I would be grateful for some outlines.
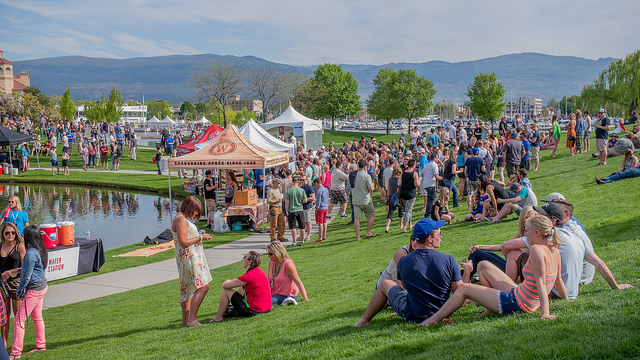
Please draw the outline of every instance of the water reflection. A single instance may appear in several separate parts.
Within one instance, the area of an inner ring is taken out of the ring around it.
[[[109,249],[134,243],[141,242],[145,236],[154,237],[170,226],[170,205],[174,215],[180,203],[175,200],[171,205],[169,199],[157,196],[133,193],[110,189],[74,187],[70,186],[32,185],[27,186],[5,185],[0,187],[0,209],[5,209],[8,204],[8,198],[14,195],[18,196],[23,204],[23,208],[29,215],[30,224],[36,225],[66,221],[75,221],[75,237],[84,237],[87,230],[91,231],[92,237],[99,237],[103,239],[105,248]]]

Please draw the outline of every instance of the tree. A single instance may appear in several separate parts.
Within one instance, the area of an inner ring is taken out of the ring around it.
[[[332,130],[335,130],[335,118],[354,114],[361,109],[358,92],[358,84],[353,75],[349,72],[345,72],[340,65],[332,64],[325,64],[320,66],[314,71],[313,86],[318,90],[314,112],[317,116],[326,117],[330,117],[332,121]]]
[[[172,114],[172,110],[170,105],[167,101],[157,100],[152,100],[147,102],[147,113],[149,117],[155,116],[156,118],[161,119]]]
[[[194,88],[196,92],[196,98],[200,101],[204,100],[209,102],[214,105],[218,113],[223,118],[224,128],[227,124],[227,110],[232,101],[234,96],[240,92],[243,78],[242,70],[240,66],[221,63],[213,63],[207,67],[193,73],[190,87]]]
[[[401,117],[408,119],[409,131],[411,127],[411,120],[421,116],[426,116],[432,104],[432,100],[436,92],[431,82],[423,76],[418,76],[414,70],[408,69],[399,69],[397,73],[397,79],[395,87],[399,104],[400,112]]]
[[[255,68],[248,72],[246,76],[249,86],[250,94],[256,99],[262,102],[263,123],[268,117],[269,110],[272,103],[284,94],[286,86],[285,82],[286,76],[282,73],[277,71],[272,67],[267,68]]]
[[[122,102],[121,93],[115,85],[110,92],[108,99],[105,103],[104,95],[103,94],[104,110],[103,116],[108,122],[118,122],[122,117]]]
[[[103,93],[103,99],[89,102],[85,105],[85,109],[84,113],[88,120],[93,121],[99,121],[104,118],[105,106],[105,98]]]
[[[492,133],[494,130],[493,120],[499,119],[505,108],[504,96],[505,90],[503,84],[497,81],[497,76],[493,73],[489,74],[481,73],[475,76],[473,83],[468,86],[466,94],[469,98],[469,106],[473,113],[485,121],[490,121],[492,125]]]
[[[187,119],[187,115],[190,114],[194,115],[196,111],[196,107],[189,101],[185,101],[181,104],[180,108],[180,112],[182,115],[182,119]]]
[[[198,117],[204,114],[207,110],[207,104],[206,104],[202,102],[198,102],[195,107]]]
[[[381,68],[376,76],[373,80],[374,90],[370,95],[367,101],[367,108],[369,113],[386,122],[386,133],[389,134],[391,121],[395,118],[399,118],[401,113],[400,104],[396,90],[396,86],[398,75],[394,69],[386,68]]]
[[[604,105],[608,101],[625,107],[629,113],[633,110],[637,110],[640,99],[640,50],[637,50],[623,59],[615,60],[594,80],[593,84],[587,84],[583,89],[581,97],[585,103]]]
[[[73,119],[76,112],[75,106],[70,96],[70,89],[68,88],[64,93],[60,101],[60,112],[64,119],[71,120]]]

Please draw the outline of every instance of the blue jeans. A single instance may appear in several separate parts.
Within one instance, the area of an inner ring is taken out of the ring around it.
[[[625,178],[640,177],[640,168],[632,168],[627,170],[626,170],[616,173],[614,173],[604,178],[603,180],[608,183],[608,182],[612,182],[621,180]]]
[[[431,216],[432,208],[433,204],[437,197],[436,189],[435,186],[433,187],[426,187],[425,189],[427,193],[427,198],[426,209],[424,217],[426,218],[430,218]]]
[[[443,179],[444,184],[450,191],[451,192],[450,197],[453,197],[453,207],[458,207],[459,205],[458,194],[458,190],[455,184],[455,178],[450,180],[447,179]]]
[[[272,306],[280,305],[288,296],[279,294],[272,294],[271,296],[272,302]],[[298,296],[294,296],[296,297],[291,297],[297,301]]]
[[[493,264],[497,267],[504,272],[506,271],[506,260],[501,257],[497,253],[489,251],[484,251],[479,249],[468,255],[468,259],[472,261],[473,265],[473,269],[470,275],[471,277],[475,274],[477,270],[477,266],[480,261],[488,261]]]
[[[161,169],[160,166],[160,161],[156,161],[156,163],[158,171],[158,175],[162,175]]]

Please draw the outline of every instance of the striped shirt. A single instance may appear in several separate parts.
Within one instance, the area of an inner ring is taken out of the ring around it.
[[[525,312],[534,312],[540,307],[540,303],[537,286],[533,271],[529,265],[529,261],[528,260],[523,269],[523,275],[524,279],[522,283],[517,286],[514,291],[517,302],[521,309]],[[557,268],[552,272],[550,268],[545,270],[545,284],[547,295],[550,293],[560,270],[560,264],[559,253],[556,251],[555,256],[557,259]],[[550,260],[551,257],[551,251],[546,245],[533,245],[536,246],[543,246]]]

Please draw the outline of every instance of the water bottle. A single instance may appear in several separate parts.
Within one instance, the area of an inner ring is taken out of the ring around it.
[[[91,238],[90,230],[87,230],[86,232],[86,236],[87,240],[90,240]]]

